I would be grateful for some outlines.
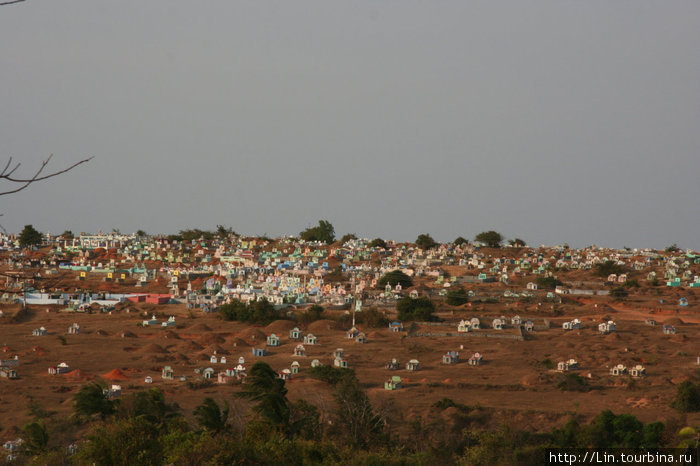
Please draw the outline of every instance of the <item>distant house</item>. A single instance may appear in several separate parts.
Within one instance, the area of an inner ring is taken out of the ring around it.
[[[420,365],[419,361],[415,359],[412,359],[406,363],[406,370],[411,371],[415,371],[419,370]]]
[[[469,365],[475,366],[479,366],[482,362],[483,361],[483,357],[480,353],[476,352],[470,357],[468,361]]]
[[[470,328],[473,330],[480,329],[480,320],[477,318],[475,317],[470,319]]]
[[[256,357],[262,357],[267,356],[267,350],[264,348],[252,348],[252,355]]]
[[[601,334],[608,334],[616,331],[616,326],[615,322],[611,321],[607,321],[609,322],[603,322],[598,325],[598,329]]]
[[[517,315],[511,318],[511,325],[515,326],[523,324],[522,323],[522,318],[518,315]]]
[[[562,323],[562,327],[564,330],[568,330],[581,329],[581,321],[577,318],[576,318],[571,321]]]
[[[214,377],[215,371],[213,368],[209,367],[210,368],[206,368],[202,371],[203,377],[206,379],[210,379]]]
[[[151,376],[146,376],[144,380],[144,383],[148,384],[152,384],[153,381]]]
[[[122,393],[122,389],[121,385],[112,384],[109,388],[104,390],[105,394],[108,399],[120,398]]]
[[[306,351],[304,346],[300,344],[294,348],[293,355],[296,356],[306,356]]]
[[[175,318],[174,316],[170,316],[168,320],[164,322],[161,323],[162,327],[172,327],[176,326]]]
[[[392,378],[386,381],[385,382],[384,386],[385,390],[396,390],[400,388],[401,388],[402,384],[401,377],[399,376],[393,376]]]
[[[334,350],[332,354],[334,358],[343,358],[344,356],[344,349],[342,348],[336,348],[336,350]]]
[[[286,368],[284,369],[278,373],[278,378],[284,380],[290,380],[291,378],[292,373],[290,369]]]
[[[355,339],[356,344],[357,343],[366,343],[367,339],[367,337],[365,333],[363,332],[359,332]]]
[[[526,321],[524,325],[524,329],[529,332],[530,332],[534,331],[535,327],[534,323],[532,321],[528,320],[529,321]]]
[[[636,366],[630,369],[629,372],[632,377],[642,377],[646,374],[646,370],[644,366],[640,365],[636,365]]]
[[[450,365],[459,363],[459,353],[454,351],[449,351],[443,355],[442,358],[442,363]]]
[[[656,320],[650,318],[645,320],[646,324],[651,326],[655,326],[657,322],[656,321]]]
[[[296,340],[301,338],[302,336],[302,332],[298,327],[294,327],[291,331],[290,329],[290,339],[292,339]]]
[[[335,367],[344,368],[348,368],[348,361],[345,359],[336,357],[334,360],[334,365]]]
[[[172,380],[174,376],[174,372],[171,366],[165,366],[162,370],[162,378],[168,380]]]
[[[18,374],[16,370],[10,367],[4,366],[0,368],[0,378],[3,378],[14,379],[18,378]]]
[[[397,370],[400,368],[400,364],[398,360],[394,358],[392,358],[391,361],[390,361],[385,364],[385,368],[389,370]]]
[[[74,335],[80,334],[81,330],[80,326],[78,323],[74,323],[69,327],[68,332],[70,334],[76,334]]]
[[[346,338],[350,339],[354,339],[355,338],[359,335],[360,331],[354,326],[353,325],[346,333]]]
[[[323,366],[322,365],[322,364],[318,359],[314,359],[313,361],[312,359],[311,366],[312,368],[319,367]]]
[[[403,323],[395,321],[389,324],[389,327],[390,331],[395,332],[400,332],[404,331]]]
[[[316,345],[317,343],[317,337],[310,333],[306,335],[305,335],[303,340],[305,345]]]
[[[492,321],[492,328],[496,330],[501,330],[503,329],[505,324],[504,320],[500,318],[497,318]]]
[[[153,314],[151,318],[150,320],[143,320],[142,325],[145,327],[151,325],[157,325],[158,323],[157,318]]]
[[[64,362],[60,362],[57,366],[52,366],[48,368],[48,374],[50,375],[54,375],[66,373],[70,372],[70,368],[68,364]]]
[[[295,361],[291,363],[291,372],[292,374],[296,374],[299,373],[300,368],[300,364],[296,361]]]
[[[471,327],[471,322],[463,320],[461,320],[458,325],[457,328],[458,333],[466,333],[470,331]]]
[[[219,372],[217,375],[217,383],[220,384],[225,384],[229,383],[230,379],[230,376],[224,372]]]
[[[627,369],[624,365],[620,364],[617,365],[610,369],[610,375],[614,376],[618,376],[623,375],[627,373]]]
[[[275,334],[274,333],[268,336],[267,337],[267,345],[275,347],[280,346],[280,341],[279,337]]]
[[[578,369],[578,364],[577,360],[573,359],[569,359],[569,360],[561,362],[558,363],[557,368],[558,371],[563,372],[575,369]]]
[[[526,286],[528,290],[536,290],[538,289],[538,285],[536,283],[532,282],[528,282]]]
[[[676,327],[672,325],[667,324],[663,326],[663,333],[667,335],[675,335],[677,332]]]
[[[42,326],[42,327],[35,329],[32,331],[32,335],[35,336],[46,336],[47,334],[47,330],[46,328]]]

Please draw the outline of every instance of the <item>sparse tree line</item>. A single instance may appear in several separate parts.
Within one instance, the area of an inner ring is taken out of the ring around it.
[[[679,421],[643,423],[633,416],[606,410],[587,423],[576,415],[562,427],[539,433],[505,427],[488,429],[492,411],[478,406],[467,406],[445,398],[433,404],[429,417],[415,416],[401,421],[408,430],[398,436],[396,423],[402,416],[390,402],[374,406],[352,370],[323,366],[307,370],[308,376],[327,384],[332,397],[290,401],[285,383],[268,364],[259,361],[251,369],[245,385],[218,400],[207,396],[193,411],[191,419],[186,418],[177,404],[169,403],[160,388],[143,389],[112,401],[106,397],[106,385],[100,381],[87,383],[73,395],[73,415],[68,419],[54,419],[55,413],[45,411],[35,402],[29,402],[29,412],[36,418],[24,427],[22,435],[25,441],[16,464],[108,464],[112,465],[227,464],[511,464],[537,465],[546,463],[545,449],[578,447],[651,449],[662,447],[696,448],[698,432]],[[681,412],[700,409],[697,381],[680,384],[673,406]],[[78,452],[70,456],[60,441],[69,441],[78,431],[87,432],[77,443]],[[451,409],[447,423],[443,411]]]

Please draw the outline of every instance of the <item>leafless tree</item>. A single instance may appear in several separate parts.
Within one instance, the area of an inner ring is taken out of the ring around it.
[[[26,0],[11,0],[13,1],[0,2],[0,6],[13,4],[23,2]]]
[[[0,181],[9,182],[10,184],[9,189],[0,192],[0,196],[16,193],[23,190],[32,184],[41,181],[60,175],[69,171],[84,163],[90,161],[93,157],[81,160],[64,169],[46,174],[43,172],[50,162],[53,156],[53,154],[43,161],[40,166],[33,175],[27,178],[21,177],[15,174],[21,165],[21,162],[13,163],[13,157],[9,158],[4,168],[0,173]]]

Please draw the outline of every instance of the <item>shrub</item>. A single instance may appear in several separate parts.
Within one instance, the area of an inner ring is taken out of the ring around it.
[[[605,277],[609,276],[611,274],[617,274],[617,275],[626,273],[627,269],[623,266],[615,263],[615,262],[609,260],[602,263],[595,264],[594,269],[594,273],[596,276]]]
[[[400,283],[403,288],[407,288],[413,286],[412,278],[407,275],[399,270],[394,270],[383,275],[378,282],[377,285],[378,288],[384,288],[388,284],[395,288],[397,283]]]
[[[397,303],[396,308],[398,312],[398,319],[404,321],[434,321],[439,320],[433,314],[435,307],[432,301],[427,297],[414,298],[406,297],[401,299]]]
[[[461,287],[455,288],[450,288],[446,296],[446,304],[453,306],[459,306],[464,304],[468,302],[468,295],[465,289]]]
[[[339,368],[331,366],[324,366],[312,367],[305,373],[310,377],[327,383],[330,385],[336,385],[344,379],[348,377],[355,378],[354,370],[347,368]]]
[[[379,238],[376,238],[369,242],[367,246],[370,247],[386,248],[387,247],[386,243],[383,239]]]
[[[567,374],[564,380],[559,383],[557,387],[562,390],[567,391],[589,391],[590,387],[588,381],[584,378],[576,374]]]
[[[695,412],[700,411],[700,386],[687,379],[678,386],[674,400],[670,404],[672,408],[684,413],[689,412]]]
[[[313,305],[308,309],[304,313],[300,315],[298,319],[300,323],[304,324],[308,324],[324,318],[324,308],[319,305]]]
[[[242,303],[241,301],[235,300],[228,304],[225,304],[219,307],[219,315],[225,320],[262,324],[264,325],[283,317],[283,312],[274,309],[273,305],[264,299],[250,303]]]
[[[327,244],[333,243],[335,238],[335,233],[333,225],[329,222],[325,220],[319,220],[318,226],[314,227],[310,227],[300,233],[301,240],[310,241],[315,241],[324,242]]]
[[[554,289],[558,286],[563,285],[563,282],[554,277],[550,276],[551,277],[538,277],[536,280],[538,287],[542,289]]]
[[[416,245],[423,250],[435,248],[438,244],[429,234],[420,234],[416,240]]]
[[[495,231],[491,230],[490,231],[482,232],[475,236],[475,240],[479,242],[483,243],[490,247],[499,248],[503,240],[503,236],[499,233]]]

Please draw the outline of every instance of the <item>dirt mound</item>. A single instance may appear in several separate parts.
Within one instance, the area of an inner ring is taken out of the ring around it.
[[[66,374],[66,377],[76,380],[86,380],[90,378],[88,374],[84,372],[79,369],[74,369],[76,370],[71,371]]]
[[[688,337],[686,335],[682,334],[676,334],[670,337],[671,342],[672,341],[678,343],[682,343],[688,341]]]
[[[173,356],[175,359],[176,360],[185,362],[189,361],[189,358],[187,356],[180,352],[177,352],[173,354]]]
[[[680,326],[685,324],[685,322],[679,318],[675,317],[674,318],[670,318],[664,321],[663,324],[665,325]]]
[[[118,369],[114,369],[106,374],[102,374],[102,378],[109,380],[128,380],[128,378],[123,372]]]
[[[221,334],[215,333],[209,333],[205,334],[198,339],[197,340],[198,343],[205,346],[213,344],[221,343],[225,343],[225,338]]]
[[[187,341],[181,348],[187,352],[195,352],[200,350],[204,347],[193,341]]]
[[[221,354],[226,355],[230,354],[226,349],[217,344],[215,344],[208,346],[204,351],[208,354]]]
[[[605,336],[604,338],[609,341],[614,340],[619,340],[620,338],[620,337],[617,333],[613,332]]]
[[[230,344],[235,347],[246,347],[250,346],[246,341],[240,338],[237,337],[230,340],[229,343]]]
[[[339,326],[337,322],[332,320],[326,319],[323,319],[315,321],[308,326],[308,331],[311,333],[318,333],[331,330],[338,330]]]
[[[175,332],[171,330],[169,330],[164,333],[164,338],[169,339],[180,339],[179,335]]]
[[[258,328],[249,327],[242,331],[236,336],[241,339],[242,339],[251,344],[253,344],[266,341],[266,335],[263,331]]]
[[[120,335],[121,338],[136,338],[137,336],[133,333],[129,331],[124,331],[126,332],[121,332]]]
[[[265,330],[268,334],[273,333],[277,334],[279,336],[283,334],[287,333],[295,327],[297,327],[296,323],[290,320],[277,320],[268,325]]]
[[[96,332],[97,335],[104,336],[109,336],[110,334],[110,333],[104,330],[100,329],[99,328]]]
[[[196,324],[189,328],[189,330],[194,331],[196,331],[209,332],[213,330],[208,326],[205,324],[200,322]]]
[[[153,343],[152,343],[141,349],[142,354],[143,353],[156,353],[160,354],[167,353],[167,352],[164,348],[157,344]]]

